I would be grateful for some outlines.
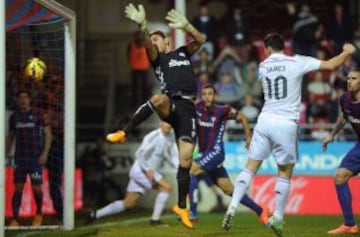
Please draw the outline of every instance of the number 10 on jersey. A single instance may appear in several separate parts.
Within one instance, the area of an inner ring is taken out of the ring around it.
[[[268,98],[271,99],[275,98],[273,99],[279,100],[284,98],[287,97],[287,79],[283,76],[278,76],[274,79],[271,79],[267,77],[265,78],[267,86],[268,92]]]

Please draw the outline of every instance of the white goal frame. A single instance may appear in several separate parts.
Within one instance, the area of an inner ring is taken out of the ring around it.
[[[75,141],[76,105],[76,17],[75,12],[53,0],[34,0],[34,1],[58,15],[62,17],[66,20],[64,24],[64,57],[65,61],[64,70],[64,101],[65,105],[64,112],[64,174],[63,223],[64,230],[70,230],[74,229],[74,194],[75,150],[76,139]],[[5,152],[5,127],[6,119],[5,115],[6,69],[5,63],[0,64],[0,105],[3,109],[0,110],[0,151]],[[5,237],[5,215],[5,159],[4,154],[0,160],[0,237]],[[6,4],[4,0],[0,0],[0,25],[0,58],[2,62],[6,62],[5,42],[6,36],[6,23],[5,19],[6,13]]]

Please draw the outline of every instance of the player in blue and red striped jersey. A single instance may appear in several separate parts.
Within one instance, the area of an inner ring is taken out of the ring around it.
[[[202,91],[202,100],[196,104],[197,121],[198,129],[198,139],[199,153],[198,157],[194,160],[190,171],[191,177],[189,194],[190,198],[190,217],[193,221],[197,221],[196,200],[195,194],[196,195],[198,187],[198,181],[197,176],[201,175],[205,172],[209,175],[216,185],[227,195],[232,195],[234,188],[226,170],[222,164],[225,158],[225,153],[224,148],[223,137],[225,130],[225,125],[227,120],[235,120],[242,123],[246,136],[246,149],[249,146],[251,138],[251,132],[247,120],[244,115],[234,108],[228,105],[219,105],[215,104],[216,88],[211,84],[203,86]],[[259,217],[259,221],[266,225],[269,212],[266,207],[263,208],[258,205],[246,195],[241,199],[241,203],[253,210]]]
[[[348,91],[342,95],[339,102],[341,107],[342,113],[338,116],[336,124],[332,131],[323,141],[323,149],[326,150],[327,144],[333,141],[337,133],[345,126],[346,122],[349,122],[357,135],[358,139],[355,145],[346,155],[342,160],[335,175],[335,186],[338,198],[344,217],[344,224],[335,229],[328,231],[328,234],[336,235],[341,234],[351,234],[358,233],[359,229],[355,222],[354,216],[352,210],[352,197],[348,183],[349,179],[360,172],[360,97],[360,69],[353,68],[349,73],[347,79],[347,87]]]
[[[29,175],[31,182],[37,209],[32,225],[37,226],[42,224],[42,217],[41,212],[43,195],[41,187],[42,181],[42,175],[43,167],[46,163],[51,144],[51,131],[48,120],[43,113],[39,110],[32,108],[31,103],[31,94],[27,91],[20,91],[17,95],[18,109],[9,117],[9,130],[6,139],[6,153],[8,153],[13,143],[14,139],[16,140],[15,151],[15,166],[14,175],[15,191],[12,198],[13,214],[13,219],[10,224],[10,226],[18,226],[18,217],[22,194],[27,175]]]

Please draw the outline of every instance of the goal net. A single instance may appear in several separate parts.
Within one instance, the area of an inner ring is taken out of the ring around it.
[[[7,154],[5,170],[4,188],[5,216],[6,229],[21,228],[48,228],[55,225],[64,225],[66,229],[73,229],[73,209],[81,207],[81,183],[77,182],[74,166],[75,90],[75,16],[73,12],[52,0],[6,0],[6,75],[5,99],[6,144],[13,144]],[[23,74],[23,69],[26,61],[35,56],[46,64],[46,72],[44,78],[26,78]],[[27,99],[23,97],[24,93],[30,100],[30,106],[27,105]],[[51,149],[46,152],[47,143]]]

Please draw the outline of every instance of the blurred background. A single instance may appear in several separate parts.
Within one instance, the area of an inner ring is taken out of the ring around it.
[[[123,0],[56,0],[60,3],[76,12],[77,22],[77,50],[76,126],[77,166],[82,168],[84,180],[84,204],[91,206],[100,206],[112,200],[122,198],[127,180],[127,173],[133,161],[134,152],[145,133],[158,126],[156,116],[152,117],[132,132],[126,144],[111,145],[104,142],[104,135],[108,132],[121,128],[126,123],[137,107],[147,100],[151,94],[160,91],[151,67],[137,68],[131,58],[136,57],[130,46],[138,41],[137,26],[124,17],[124,8],[129,3],[144,4],[150,29],[160,29],[170,34],[174,41],[175,33],[168,28],[164,18],[167,12],[176,5],[172,0],[158,0],[131,1]],[[284,35],[286,42],[286,53],[292,54],[296,53],[311,56],[325,60],[340,52],[342,44],[346,42],[360,43],[360,3],[356,0],[315,0],[311,1],[255,0],[224,0],[190,1],[185,1],[186,15],[196,28],[206,35],[208,40],[202,49],[193,57],[194,69],[199,87],[206,83],[213,83],[218,91],[217,102],[230,104],[243,112],[253,126],[262,107],[263,97],[261,86],[257,79],[257,69],[260,61],[264,59],[262,40],[268,31],[276,31]],[[345,144],[330,150],[328,157],[322,155],[320,146],[317,142],[327,135],[339,112],[338,99],[346,89],[346,76],[350,68],[359,63],[360,55],[354,55],[338,70],[312,73],[305,76],[303,88],[300,137],[303,142],[300,151],[303,162],[295,174],[311,174],[332,175],[341,157],[349,146],[347,142],[356,139],[349,126],[337,138]],[[239,142],[244,138],[241,125],[229,122],[226,133],[227,145],[227,167],[233,176],[243,167],[247,152]],[[18,67],[7,66],[7,110],[13,108],[13,101],[17,88],[16,73]],[[7,49],[10,55],[16,55],[10,43],[16,42],[16,36],[8,34],[7,39]],[[262,172],[266,175],[275,172],[275,166],[269,163]],[[130,74],[134,71],[142,71],[141,78],[133,79]],[[58,80],[55,72],[51,81],[56,84]],[[174,174],[164,163],[164,171]],[[51,96],[59,95],[55,88]],[[209,209],[210,205],[204,205],[204,209]],[[40,36],[36,42],[42,43]],[[55,70],[56,66],[47,65]]]
[[[186,15],[200,31],[207,35],[208,43],[194,58],[195,71],[198,76],[199,84],[209,82],[216,84],[219,92],[218,102],[229,103],[243,111],[250,121],[254,123],[262,104],[262,91],[257,79],[256,71],[259,61],[263,59],[261,39],[268,31],[275,30],[283,34],[287,41],[286,53],[298,53],[326,59],[339,52],[343,42],[355,42],[359,36],[359,4],[357,0],[333,1],[318,0],[312,1],[255,1],[186,1]],[[119,0],[89,1],[60,0],[59,2],[77,12],[77,141],[93,141],[107,131],[121,127],[138,106],[159,88],[150,68],[147,76],[136,83],[132,81],[129,45],[134,38],[138,27],[124,17],[124,8],[130,1]],[[348,69],[354,62],[350,58],[345,66],[334,72],[320,72],[305,76],[303,89],[302,120],[303,128],[302,139],[317,139],[326,125],[335,121],[337,114],[337,99],[344,90],[344,78]],[[164,20],[167,11],[174,7],[174,1],[150,0],[146,1],[133,1],[134,5],[138,3],[144,4],[151,29],[159,28],[171,33]],[[146,123],[129,138],[138,140],[149,126],[153,127],[152,123]],[[230,125],[229,139],[237,139],[236,133]],[[322,125],[319,131],[308,123]],[[304,12],[309,12],[310,16],[305,16]]]

